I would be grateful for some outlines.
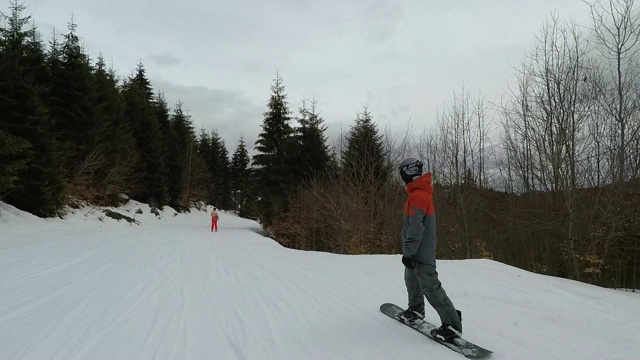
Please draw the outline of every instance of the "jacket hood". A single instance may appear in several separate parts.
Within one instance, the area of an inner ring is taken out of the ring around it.
[[[408,184],[406,190],[408,194],[409,194],[416,190],[422,190],[426,191],[431,194],[433,193],[433,186],[431,180],[431,173],[425,173],[424,175]]]

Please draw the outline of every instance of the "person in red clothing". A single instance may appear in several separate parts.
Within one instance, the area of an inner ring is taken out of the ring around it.
[[[217,224],[219,217],[218,213],[216,208],[214,207],[211,213],[211,230],[212,232],[215,231],[217,232],[218,228]]]
[[[411,322],[425,318],[425,297],[438,314],[442,323],[440,327],[431,331],[431,335],[443,341],[450,341],[461,336],[462,331],[461,312],[457,310],[443,288],[436,269],[436,234],[435,211],[433,199],[433,187],[430,173],[423,173],[423,163],[417,158],[407,158],[401,162],[398,168],[401,178],[405,183],[408,196],[405,204],[402,231],[403,251],[402,262],[405,266],[405,282],[408,294],[409,308],[399,316],[406,322]]]

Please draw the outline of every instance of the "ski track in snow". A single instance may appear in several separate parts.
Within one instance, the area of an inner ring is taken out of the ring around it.
[[[174,217],[168,211],[162,219],[141,215],[142,225],[128,225],[107,219],[101,222],[79,212],[67,219],[36,219],[4,205],[0,219],[0,359],[384,359],[413,358],[462,359],[458,355],[378,313],[382,302],[407,303],[399,255],[351,256],[289,250],[255,232],[258,227],[254,222],[222,213],[219,232],[209,232],[207,213],[196,211]],[[445,289],[463,315],[464,337],[495,352],[491,359],[640,359],[640,296],[601,288],[576,282],[533,274],[488,260],[439,261],[439,273]],[[436,313],[427,308],[427,319],[437,324]]]

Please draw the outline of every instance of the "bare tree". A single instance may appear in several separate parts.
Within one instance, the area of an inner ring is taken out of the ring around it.
[[[599,89],[599,98],[603,103],[603,108],[612,122],[615,126],[614,141],[615,165],[613,169],[613,180],[618,183],[622,183],[633,175],[638,173],[638,157],[637,152],[633,152],[640,131],[638,111],[638,65],[637,56],[640,49],[640,12],[634,8],[634,0],[610,0],[605,2],[586,3],[590,6],[595,46],[602,56],[609,71],[608,81],[601,82]]]
[[[576,24],[560,22],[554,13],[544,25],[537,39],[537,47],[529,56],[518,75],[518,89],[510,104],[503,110],[504,144],[513,171],[521,182],[522,191],[540,190],[552,194],[561,191],[564,195],[563,212],[568,216],[558,224],[558,231],[563,234],[566,258],[570,260],[572,278],[580,278],[576,254],[577,222],[578,216],[576,206],[575,191],[584,180],[578,177],[585,162],[588,149],[586,121],[591,107],[584,78],[588,47]]]
[[[437,175],[446,184],[460,185],[466,181],[472,181],[477,184],[482,182],[486,172],[484,167],[486,163],[485,150],[487,143],[488,122],[487,117],[488,111],[485,99],[480,95],[478,100],[474,100],[464,86],[459,94],[454,93],[451,103],[438,117],[438,131],[437,146],[440,163],[437,169]]]
[[[480,95],[477,100],[473,99],[468,91],[463,87],[460,93],[454,93],[451,101],[438,116],[438,125],[437,131],[432,131],[424,136],[420,144],[420,150],[427,153],[420,156],[427,159],[427,168],[431,169],[438,184],[447,187],[446,193],[450,195],[447,199],[450,210],[459,216],[459,226],[453,226],[449,235],[457,242],[464,245],[459,249],[463,251],[457,256],[472,257],[480,234],[475,230],[477,217],[479,211],[477,198],[477,194],[471,189],[477,189],[486,182],[486,150],[488,143],[488,108],[484,98]]]

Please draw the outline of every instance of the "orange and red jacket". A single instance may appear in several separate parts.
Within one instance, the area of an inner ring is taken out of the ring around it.
[[[403,250],[403,255],[412,258],[413,260],[423,264],[435,264],[436,239],[435,216],[435,208],[433,202],[433,186],[431,182],[431,173],[426,173],[419,178],[408,184],[406,190],[408,194],[404,209],[403,226],[402,230]]]

